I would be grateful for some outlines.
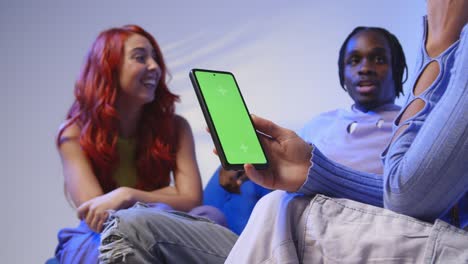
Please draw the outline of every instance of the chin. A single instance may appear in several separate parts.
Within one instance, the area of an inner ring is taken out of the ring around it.
[[[154,97],[152,98],[147,98],[144,102],[144,104],[149,104],[153,102],[154,101]]]
[[[142,101],[146,102],[144,103],[149,103],[153,101],[154,101],[155,97],[154,93],[148,94],[150,93],[143,95],[140,97]]]
[[[357,104],[364,107],[372,109],[376,104],[374,99],[370,98],[359,98],[362,100],[357,100]]]
[[[360,104],[358,105],[363,105],[363,106],[371,104],[374,102],[374,99],[372,98],[362,96],[358,96],[355,101],[355,103]]]

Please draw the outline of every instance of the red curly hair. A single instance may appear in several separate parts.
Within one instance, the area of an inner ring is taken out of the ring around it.
[[[83,68],[75,85],[75,100],[67,115],[67,124],[59,130],[57,141],[58,146],[61,142],[61,135],[66,128],[76,122],[81,129],[79,141],[82,148],[91,162],[95,174],[105,194],[118,186],[112,176],[119,162],[117,150],[117,142],[119,127],[119,116],[115,108],[115,103],[119,88],[119,81],[120,67],[124,53],[124,43],[131,35],[136,34],[144,36],[151,44],[156,54],[156,61],[161,70],[161,77],[158,84],[153,101],[143,106],[142,116],[137,129],[136,163],[137,171],[137,189],[152,190],[167,186],[170,182],[170,173],[175,165],[176,139],[177,135],[174,121],[175,102],[179,100],[178,96],[170,92],[166,84],[167,69],[163,59],[162,53],[155,39],[141,27],[134,25],[129,25],[121,27],[109,29],[100,33],[87,55]]]

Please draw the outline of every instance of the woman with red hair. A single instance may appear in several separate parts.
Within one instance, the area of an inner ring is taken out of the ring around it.
[[[75,100],[57,136],[57,146],[62,160],[66,194],[76,208],[81,222],[77,228],[67,228],[60,231],[56,257],[63,263],[97,263],[98,259],[106,263],[125,259],[128,255],[134,257],[138,254],[132,250],[137,239],[146,235],[155,237],[154,229],[148,227],[153,224],[159,228],[163,223],[190,226],[184,232],[205,232],[206,226],[200,231],[191,221],[211,221],[198,216],[202,215],[213,220],[212,228],[224,238],[218,240],[225,249],[235,242],[236,236],[214,222],[224,224],[223,214],[210,207],[198,207],[202,200],[202,187],[194,149],[194,142],[190,126],[186,120],[174,113],[177,96],[169,91],[165,79],[167,72],[160,48],[153,37],[139,26],[129,25],[104,31],[96,39],[89,52],[75,87]],[[125,225],[134,225],[141,234],[135,234],[135,230],[125,230]],[[229,252],[218,253],[221,263]],[[175,182],[171,186],[171,172]],[[180,247],[191,247],[181,242]]]

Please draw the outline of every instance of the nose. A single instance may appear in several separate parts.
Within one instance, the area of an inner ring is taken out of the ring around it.
[[[364,75],[375,74],[375,67],[374,63],[370,60],[366,58],[365,58],[363,59],[362,59],[358,73],[360,74],[358,75]]]
[[[147,68],[149,71],[153,71],[157,69],[158,67],[159,69],[159,66],[155,59],[152,57],[151,57],[148,59]]]

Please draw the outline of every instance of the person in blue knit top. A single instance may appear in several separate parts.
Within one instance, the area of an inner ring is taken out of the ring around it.
[[[226,263],[311,263],[333,262],[360,263],[374,262],[385,263],[468,263],[468,233],[464,229],[468,229],[468,127],[468,1],[428,0],[427,5],[427,16],[423,17],[424,33],[416,67],[416,72],[405,104],[394,122],[394,135],[383,153],[384,169],[383,174],[364,173],[335,163],[325,156],[312,142],[308,144],[295,133],[260,117],[253,116],[253,122],[258,130],[271,136],[262,140],[271,161],[270,169],[258,172],[250,163],[244,166],[247,176],[253,181],[265,187],[277,190],[262,198],[257,204],[247,225],[228,257]],[[352,62],[345,67],[354,67]]]

